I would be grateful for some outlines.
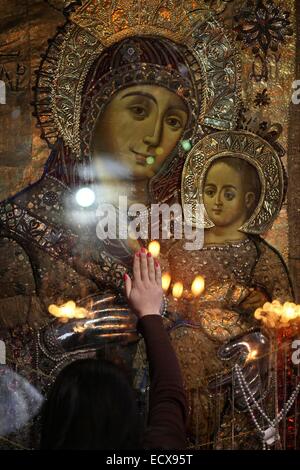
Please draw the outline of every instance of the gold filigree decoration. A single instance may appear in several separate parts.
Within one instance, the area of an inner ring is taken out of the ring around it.
[[[189,153],[186,159],[182,176],[182,184],[181,191],[183,204],[191,204],[195,211],[196,202],[203,204],[203,188],[206,175],[209,168],[217,159],[226,156],[231,156],[235,158],[241,158],[247,161],[254,166],[258,174],[261,186],[261,192],[258,204],[251,216],[243,225],[240,230],[246,233],[253,234],[260,234],[265,232],[272,224],[278,215],[283,202],[284,188],[284,170],[280,158],[272,146],[266,141],[257,135],[244,131],[222,131],[206,136],[195,145]],[[213,225],[206,215],[205,225],[207,229]]]
[[[121,40],[130,36],[143,35],[159,35],[180,43],[186,42],[187,37],[190,37],[196,20],[202,22],[212,10],[205,1],[148,0],[108,0],[104,1],[100,0],[88,0],[71,15],[71,21],[78,25],[93,35],[106,47],[110,46]]]
[[[86,77],[94,61],[108,45],[131,36],[147,36],[168,38],[185,48],[187,54],[194,57],[195,67],[191,66],[191,74],[195,75],[195,81],[200,83],[200,77],[196,77],[199,70],[205,75],[201,81],[206,84],[200,96],[205,96],[205,107],[198,117],[199,125],[204,124],[215,129],[235,129],[240,103],[240,63],[238,54],[233,44],[234,42],[229,32],[225,30],[223,25],[218,23],[204,2],[176,1],[108,1],[89,0],[85,2],[72,13],[68,22],[51,43],[39,69],[35,100],[36,112],[39,124],[42,129],[42,135],[51,147],[58,137],[62,137],[65,143],[75,155],[81,156],[80,118],[81,114],[82,91]]]

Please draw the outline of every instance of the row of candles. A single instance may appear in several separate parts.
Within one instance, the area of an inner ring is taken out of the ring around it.
[[[171,286],[171,293],[175,301],[180,299],[181,297],[189,299],[196,298],[204,292],[205,286],[205,281],[202,275],[197,275],[192,282],[190,292],[184,291],[184,287],[182,282],[178,281],[172,284],[171,276],[169,272],[164,272],[162,275],[162,287],[165,293],[168,294]],[[90,317],[94,315],[86,309],[82,307],[77,306],[73,300],[70,300],[60,306],[53,304],[48,307],[49,313],[63,321],[73,318],[81,319]],[[158,241],[151,241],[148,246],[148,250],[154,258],[159,258],[160,252],[160,245]]]
[[[255,318],[261,321],[267,328],[277,330],[286,328],[291,327],[295,327],[296,329],[300,329],[300,305],[290,302],[286,302],[282,304],[277,300],[273,300],[272,302],[267,302],[260,308],[256,309],[254,314]]]
[[[180,281],[175,282],[172,286],[171,292],[174,299],[177,300],[183,296],[186,298],[196,298],[200,296],[204,292],[205,288],[205,281],[202,275],[197,275],[194,279],[191,284],[191,288],[190,292],[184,292],[184,287],[182,282]],[[162,274],[162,287],[165,293],[168,293],[171,283],[172,279],[170,274],[167,272]]]
[[[190,292],[185,293],[183,284],[180,280],[172,284],[172,288],[171,290],[173,298],[176,300],[180,299],[183,295],[186,298],[196,298],[200,296],[204,292],[205,288],[205,280],[203,276],[197,275],[194,279],[191,284],[191,288]],[[162,275],[162,287],[165,293],[168,293],[171,285],[172,279],[170,273],[164,272]],[[158,241],[151,241],[148,246],[148,250],[154,258],[158,258],[160,253],[160,245]]]
[[[300,329],[300,305],[290,302],[284,302],[282,305],[278,300],[274,300],[271,302],[267,302],[261,307],[256,309],[254,313],[255,318],[261,321],[268,329],[278,329],[287,328],[292,326]],[[191,289],[185,297],[191,299],[199,296],[205,291],[205,281],[203,276],[197,275],[194,279],[191,285]],[[177,300],[184,296],[184,291],[183,282],[177,281],[172,286],[171,292],[174,299]],[[148,247],[148,251],[152,254],[153,257],[159,257],[160,251],[160,245],[158,241],[151,241]],[[172,279],[170,274],[166,272],[162,276],[162,286],[165,293],[168,293],[170,288]]]
[[[254,314],[255,318],[261,321],[267,328],[274,329],[279,329],[288,327],[292,325],[300,326],[300,306],[290,302],[286,302],[282,305],[277,299],[272,302],[267,302],[260,308],[256,309]],[[178,281],[172,283],[172,279],[169,272],[162,273],[162,288],[166,294],[170,293],[176,302],[181,298],[191,300],[200,296],[205,291],[205,280],[203,276],[197,275],[191,283],[190,291],[186,291],[182,282]],[[56,317],[66,321],[71,318],[76,318],[78,319],[87,318],[94,315],[83,307],[78,307],[72,299],[60,306],[54,305],[50,305],[48,309],[49,313]],[[151,241],[148,246],[148,250],[154,258],[159,258],[160,252],[160,245],[158,241]]]

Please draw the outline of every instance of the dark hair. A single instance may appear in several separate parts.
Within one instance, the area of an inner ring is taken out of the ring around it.
[[[42,422],[41,449],[71,449],[90,450],[113,449],[131,449],[139,447],[138,437],[140,433],[140,422],[138,410],[133,390],[126,376],[118,367],[111,363],[94,359],[84,359],[75,361],[63,369],[58,376],[44,405]]]

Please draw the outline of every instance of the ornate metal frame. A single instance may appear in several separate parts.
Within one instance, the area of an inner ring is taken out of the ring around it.
[[[258,204],[251,216],[243,225],[239,230],[251,234],[260,234],[269,229],[279,213],[284,199],[284,169],[280,158],[275,150],[267,141],[256,135],[246,131],[221,131],[206,136],[195,145],[189,153],[186,159],[183,170],[181,191],[182,199],[182,204],[191,204],[194,208],[196,203],[203,203],[203,187],[207,171],[215,161],[224,156],[231,156],[235,158],[241,158],[247,161],[254,166],[257,171],[261,185],[261,192]],[[205,224],[206,228],[213,227],[212,223],[208,218],[206,213]]]
[[[80,121],[82,97],[82,91],[85,79],[95,59],[109,46],[129,37],[144,36],[158,36],[172,41],[186,48],[188,54],[194,58],[190,66],[196,82],[201,89],[202,110],[198,117],[199,126],[206,125],[215,129],[234,129],[237,122],[240,103],[240,60],[230,32],[218,22],[205,2],[145,0],[134,2],[130,0],[107,1],[87,0],[71,13],[64,27],[60,29],[50,45],[39,68],[35,96],[35,106],[38,123],[42,130],[42,136],[51,148],[59,136],[76,156],[80,157],[82,136],[80,130]]]

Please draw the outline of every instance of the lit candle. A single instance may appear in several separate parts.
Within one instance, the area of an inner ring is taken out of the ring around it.
[[[70,300],[71,301],[68,301],[64,304],[60,306],[54,305],[56,304],[51,304],[48,308],[49,313],[58,318],[72,319],[73,318],[85,318],[91,315],[89,313],[85,308],[76,306],[76,304],[74,301]]]
[[[204,276],[199,275],[197,276],[196,276],[192,283],[191,290],[194,297],[197,297],[203,293],[205,288],[205,281],[203,277]]]
[[[168,291],[171,281],[171,277],[169,273],[167,272],[162,274],[162,289],[166,292]]]
[[[296,305],[289,302],[285,302],[283,306],[283,312],[282,317],[287,319],[287,321],[295,319],[299,316]]]
[[[159,256],[160,252],[160,243],[157,241],[151,241],[148,247],[148,250],[154,258],[157,258]]]
[[[183,292],[183,285],[181,281],[177,282],[173,285],[172,294],[175,299],[179,299],[182,296]]]
[[[300,306],[290,302],[286,302],[282,305],[279,301],[275,300],[272,303],[268,302],[265,303],[262,308],[257,308],[254,314],[255,318],[262,321],[267,327],[272,328],[284,328],[292,326],[297,326],[300,322]]]

